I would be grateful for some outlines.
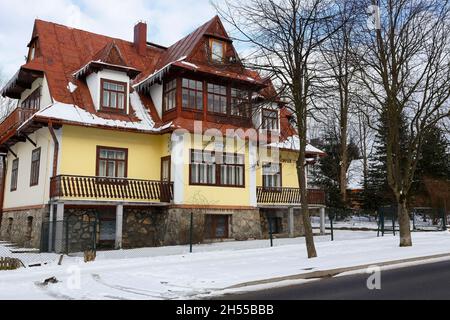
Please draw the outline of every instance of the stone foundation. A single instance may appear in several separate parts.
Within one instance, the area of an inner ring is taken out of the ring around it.
[[[7,241],[12,243],[19,247],[28,248],[40,248],[41,240],[42,223],[48,221],[49,211],[49,207],[47,206],[37,209],[33,209],[14,211],[3,212],[0,231],[0,239],[3,241]]]
[[[276,238],[282,238],[289,237],[289,209],[261,209],[260,214],[260,220],[263,238],[267,239],[270,237],[268,219],[266,217],[281,218],[282,232],[272,235]],[[301,216],[300,209],[294,209],[294,237],[300,237],[304,236],[304,225]]]
[[[124,210],[123,235],[122,240],[122,245],[124,249],[160,246],[164,244],[163,240],[163,236],[165,214],[158,208],[137,208],[125,207]]]

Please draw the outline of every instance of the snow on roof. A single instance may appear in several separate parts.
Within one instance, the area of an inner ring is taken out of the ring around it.
[[[300,148],[300,140],[299,138],[296,134],[295,136],[291,136],[286,139],[285,141],[272,143],[273,144],[269,144],[270,147],[275,147],[280,149],[284,149],[298,151]],[[311,153],[322,154],[326,154],[323,151],[309,144],[307,144],[306,148],[306,152]]]
[[[153,84],[156,80],[161,80],[163,76],[167,73],[170,68],[174,63],[182,61],[186,59],[188,57],[184,56],[183,56],[178,59],[170,62],[161,68],[155,71],[150,75],[146,78],[134,85],[133,86],[134,89],[140,90],[142,86],[149,85]]]
[[[363,160],[353,160],[351,163],[347,172],[347,189],[350,190],[360,190],[364,189],[364,175],[363,171],[364,165]]]
[[[138,71],[136,68],[113,64],[107,63],[100,60],[96,60],[98,61],[90,61],[81,68],[72,74],[74,78],[80,78],[82,77],[88,72],[89,68],[93,63],[105,66],[106,67],[111,67],[125,69]]]
[[[107,119],[101,118],[79,107],[74,105],[57,102],[42,110],[35,114],[35,117],[49,118],[67,121],[75,123],[80,123],[86,125],[95,125],[118,128],[130,129],[134,129],[142,131],[159,132],[170,127],[172,124],[170,123],[162,127],[155,128],[155,124],[148,110],[143,105],[138,93],[135,92],[130,94],[131,107],[134,109],[136,116],[141,121],[137,122]]]

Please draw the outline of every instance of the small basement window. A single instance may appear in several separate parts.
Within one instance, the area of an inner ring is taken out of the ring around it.
[[[102,79],[101,82],[101,109],[107,111],[120,112],[125,113],[126,111],[127,83],[123,82],[119,82],[115,81]]]

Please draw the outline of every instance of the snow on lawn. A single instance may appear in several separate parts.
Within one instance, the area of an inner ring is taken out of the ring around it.
[[[375,264],[387,261],[446,253],[450,253],[450,232],[413,233],[414,246],[410,248],[398,248],[398,237],[388,236],[377,238],[375,232],[362,232],[336,231],[336,241],[330,242],[328,236],[315,238],[319,258],[307,260],[303,238],[275,240],[277,246],[270,248],[267,241],[234,242],[195,246],[195,254],[187,254],[185,246],[165,248],[154,248],[100,254],[96,262],[86,264],[78,258],[65,258],[61,267],[54,264],[42,267],[0,272],[0,299],[189,299],[209,294],[214,295],[231,286],[246,282],[300,274],[307,272],[367,264]],[[39,285],[43,280],[55,276],[60,282],[43,286]]]

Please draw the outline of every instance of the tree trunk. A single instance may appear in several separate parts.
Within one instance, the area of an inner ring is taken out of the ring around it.
[[[341,134],[345,134],[345,138],[343,135],[341,138],[341,153],[340,174],[340,191],[342,204],[345,205],[347,204],[347,172],[348,162],[347,141],[347,133],[343,131]]]
[[[400,247],[408,247],[412,246],[412,241],[410,227],[410,221],[409,214],[406,202],[406,199],[401,199],[403,200],[398,201],[397,206],[398,204],[398,219],[400,231]]]
[[[308,258],[313,258],[317,257],[317,254],[314,242],[312,227],[310,219],[308,204],[306,184],[306,177],[304,164],[305,162],[305,158],[304,154],[300,153],[299,159],[297,163],[297,171],[300,189],[301,195],[301,201],[302,205],[301,210],[302,219],[304,227],[306,247],[307,249]]]

